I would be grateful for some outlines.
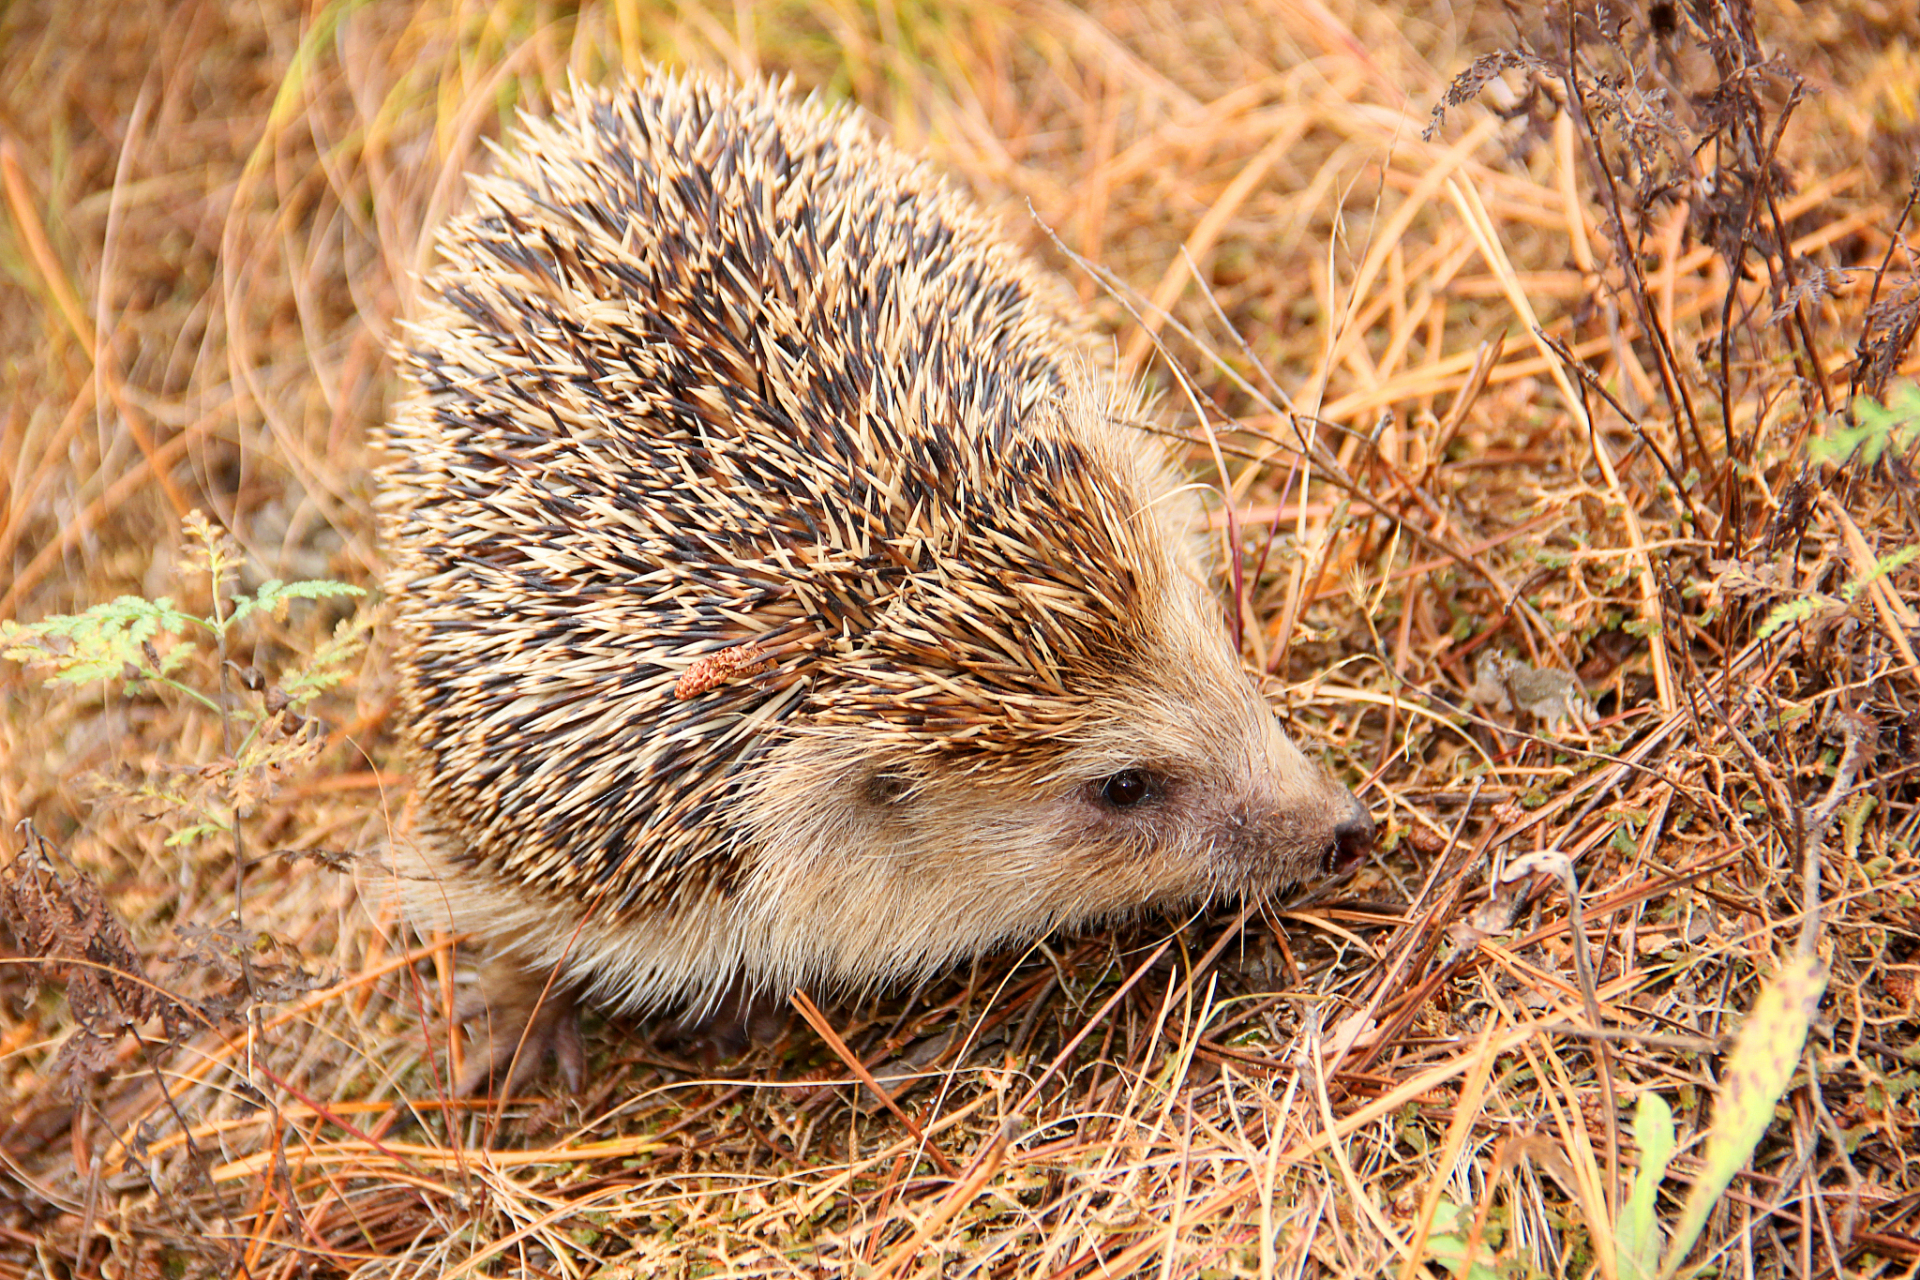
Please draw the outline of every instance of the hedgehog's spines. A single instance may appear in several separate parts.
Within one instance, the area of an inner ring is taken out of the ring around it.
[[[932,887],[921,864],[988,839],[937,806],[968,808],[968,786],[1048,804],[1049,837],[1068,850],[1108,828],[1083,799],[1099,771],[1186,752],[1245,790],[1212,803],[1233,831],[1262,820],[1263,770],[1298,762],[1220,647],[1168,503],[1175,490],[1150,442],[1112,424],[1124,402],[1060,289],[1001,242],[990,222],[919,163],[872,139],[849,110],[684,74],[607,92],[575,87],[550,120],[527,119],[444,229],[422,312],[402,330],[415,393],[393,420],[382,509],[392,549],[404,728],[434,867],[462,868],[439,892],[453,919],[648,1003],[686,994],[710,1000],[729,965],[763,981],[887,977],[931,966],[997,935],[972,897],[929,908],[947,931],[917,945],[874,922]],[[1182,857],[1121,822],[1082,883],[1026,845],[966,874],[1005,879],[1006,934],[1225,883],[1203,840]],[[844,877],[877,858],[899,901],[866,902]],[[754,940],[772,918],[840,921]],[[1023,823],[1001,814],[991,829],[1008,851]]]

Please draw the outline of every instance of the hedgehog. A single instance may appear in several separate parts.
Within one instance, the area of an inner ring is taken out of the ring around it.
[[[773,84],[657,72],[601,90],[576,87],[511,137],[445,228],[399,354],[407,389],[385,431],[381,520],[388,547],[400,742],[414,788],[399,860],[413,918],[470,935],[486,953],[478,989],[453,1015],[477,1030],[465,1085],[522,1083],[550,1055],[576,1089],[582,1070],[576,1003],[701,1018],[748,995],[779,1001],[796,989],[857,993],[922,979],[977,954],[1156,908],[1250,899],[1350,871],[1372,848],[1372,821],[1351,793],[1292,743],[1231,645],[1194,536],[1197,508],[1063,287],[1010,246],[987,215],[926,166],[872,135],[855,113]]]

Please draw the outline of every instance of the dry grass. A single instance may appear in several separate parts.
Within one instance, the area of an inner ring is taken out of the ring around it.
[[[595,1083],[582,1098],[468,1105],[447,1100],[449,954],[301,850],[377,851],[404,786],[386,767],[389,684],[378,657],[315,704],[308,767],[235,765],[234,730],[351,606],[302,606],[249,624],[242,651],[182,650],[181,683],[225,693],[225,714],[151,682],[48,688],[15,663],[1,667],[0,799],[15,859],[4,883],[18,949],[0,960],[0,1275],[473,1274],[1436,1275],[1477,1250],[1485,1275],[1624,1275],[1612,1238],[1642,1153],[1631,1104],[1655,1091],[1673,1107],[1681,1144],[1657,1216],[1673,1223],[1727,1068],[1723,1049],[1767,974],[1814,947],[1831,978],[1796,1074],[1693,1257],[1736,1275],[1908,1274],[1920,1259],[1920,1173],[1910,1159],[1919,950],[1917,568],[1888,558],[1920,541],[1911,453],[1826,452],[1855,393],[1887,394],[1915,375],[1914,157],[1920,150],[1920,24],[1895,0],[1599,7],[1632,20],[1616,44],[1585,0],[1575,37],[1538,14],[1405,13],[1367,1],[1067,6],[1049,1],[775,5],[332,4],[22,0],[0,10],[0,617],[30,621],[131,593],[210,610],[206,578],[175,573],[183,516],[205,508],[246,552],[241,591],[271,577],[376,581],[365,439],[393,385],[383,349],[432,225],[512,111],[566,80],[654,60],[783,72],[860,104],[1002,211],[1009,231],[1073,278],[1209,484],[1244,649],[1299,733],[1360,785],[1388,837],[1381,856],[1332,899],[1256,916],[1161,922],[989,961],[922,992],[797,1020],[779,1045],[716,1077],[651,1046],[644,1026],[600,1028]],[[1490,650],[1580,678],[1595,713],[1585,725],[1545,714],[1579,692],[1565,680],[1501,701],[1480,671]],[[239,834],[170,844],[189,794],[246,802]],[[855,1065],[917,1070],[884,1108],[854,1084]],[[1430,137],[1428,113],[1476,58],[1480,68]]]

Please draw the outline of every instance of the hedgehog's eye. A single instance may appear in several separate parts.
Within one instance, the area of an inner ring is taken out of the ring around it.
[[[1154,788],[1151,777],[1147,772],[1137,769],[1126,769],[1111,775],[1099,784],[1099,796],[1107,804],[1116,808],[1132,808],[1153,798]]]

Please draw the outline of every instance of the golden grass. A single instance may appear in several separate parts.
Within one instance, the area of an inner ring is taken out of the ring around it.
[[[1758,47],[1781,67],[1723,69],[1687,25],[1656,51],[1635,9],[1632,62],[1583,28],[1581,114],[1565,111],[1564,36],[1524,27],[1539,62],[1506,67],[1425,138],[1430,111],[1475,58],[1522,45],[1507,17],[1343,0],[1219,4],[796,0],[780,5],[279,3],[22,1],[0,14],[0,617],[30,621],[132,593],[208,609],[206,582],[174,573],[182,516],[205,508],[247,552],[246,591],[268,577],[377,581],[366,440],[394,384],[384,352],[438,221],[512,114],[568,80],[655,61],[780,74],[857,101],[906,147],[930,154],[1077,287],[1206,485],[1243,649],[1295,729],[1361,787],[1387,837],[1379,859],[1323,901],[1067,939],[889,999],[798,1015],[781,1043],[715,1075],[651,1045],[644,1025],[598,1028],[595,1081],[581,1098],[450,1101],[449,945],[414,939],[350,877],[275,850],[377,852],[404,796],[385,730],[391,687],[378,652],[327,702],[319,765],[248,791],[244,917],[238,921],[233,840],[176,844],[163,782],[231,786],[222,718],[162,689],[46,688],[18,664],[1,665],[0,806],[12,843],[49,853],[36,901],[81,901],[92,882],[138,952],[95,951],[123,1006],[19,942],[0,964],[0,1274],[1403,1276],[1625,1274],[1613,1237],[1641,1158],[1632,1103],[1653,1090],[1673,1107],[1681,1144],[1657,1216],[1676,1222],[1741,1015],[1779,961],[1815,946],[1831,983],[1794,1081],[1694,1257],[1737,1275],[1905,1274],[1920,1256],[1909,1142],[1916,1018],[1916,568],[1887,557],[1918,542],[1911,460],[1813,457],[1855,392],[1910,381],[1920,29],[1902,4],[1755,2]],[[1479,660],[1491,647],[1580,679],[1597,712],[1583,730],[1473,700]],[[197,652],[182,677],[210,690],[244,666],[275,673],[320,644],[340,610],[298,607],[252,632],[230,669]],[[168,992],[175,1021],[121,1016],[136,989]],[[1763,638],[1760,621],[1798,600],[1798,620]]]

